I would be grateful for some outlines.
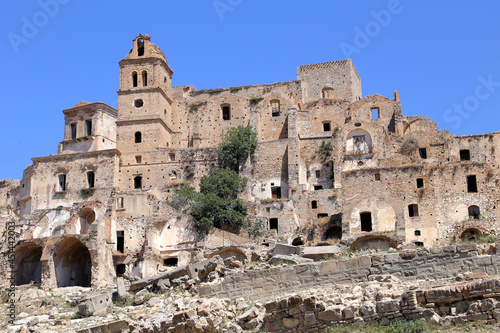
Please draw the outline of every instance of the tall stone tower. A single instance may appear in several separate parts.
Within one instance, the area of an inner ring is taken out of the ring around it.
[[[118,98],[117,143],[117,149],[122,153],[122,164],[136,164],[135,154],[140,151],[144,153],[150,152],[160,147],[169,147],[171,143],[172,130],[171,97],[173,71],[169,67],[162,51],[155,45],[150,42],[150,36],[141,34],[133,40],[133,47],[125,59],[120,61],[120,76]]]

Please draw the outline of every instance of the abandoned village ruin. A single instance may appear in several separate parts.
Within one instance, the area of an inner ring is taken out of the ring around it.
[[[64,139],[59,145],[57,155],[32,158],[33,164],[24,169],[23,180],[0,180],[0,231],[4,232],[8,221],[16,224],[16,285],[39,282],[44,289],[69,286],[107,286],[118,276],[145,278],[195,261],[195,256],[247,256],[245,244],[273,245],[276,241],[291,245],[338,244],[327,240],[340,240],[339,247],[355,249],[387,249],[399,246],[439,246],[458,239],[498,232],[499,164],[495,148],[500,145],[499,134],[455,136],[438,129],[436,124],[425,117],[403,115],[398,92],[391,98],[375,95],[362,97],[360,77],[350,59],[297,67],[297,80],[280,83],[197,91],[189,86],[172,87],[173,72],[161,50],[151,42],[149,35],[140,35],[133,40],[133,48],[120,63],[118,110],[101,102],[81,102],[63,111],[65,119]],[[222,134],[239,125],[250,125],[258,135],[258,148],[240,169],[240,175],[249,179],[247,189],[243,196],[252,222],[262,221],[267,232],[254,240],[244,230],[239,234],[216,228],[207,233],[197,231],[190,216],[177,211],[167,203],[175,189],[188,182],[196,186],[217,162],[217,149]],[[2,280],[7,286],[8,263],[3,261]]]

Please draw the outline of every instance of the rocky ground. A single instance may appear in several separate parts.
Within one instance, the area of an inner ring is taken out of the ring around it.
[[[256,302],[234,299],[202,298],[198,293],[198,288],[205,283],[213,283],[221,280],[228,272],[265,269],[271,267],[288,267],[303,259],[282,257],[262,256],[263,261],[241,262],[233,258],[213,258],[210,271],[206,271],[202,279],[191,279],[187,276],[162,280],[147,284],[131,292],[124,292],[124,287],[117,295],[117,288],[101,289],[74,287],[59,288],[45,291],[35,286],[19,286],[15,296],[17,315],[14,325],[2,325],[1,332],[128,332],[140,333],[161,332],[239,332],[246,331],[263,332],[280,331],[301,332],[305,331],[350,332],[500,332],[500,280],[490,276],[485,280],[475,280],[473,274],[465,273],[452,280],[432,280],[402,281],[393,275],[382,275],[371,281],[354,284],[338,284],[298,290],[283,290],[282,296],[263,298]],[[109,294],[109,303],[93,312],[88,298],[94,294],[99,302]],[[4,291],[0,296],[3,304],[0,308],[0,317],[3,324],[8,322],[7,295]],[[465,295],[461,300],[447,301],[445,297],[455,297],[461,293]],[[484,291],[480,296],[468,297],[479,291]],[[118,291],[122,279],[117,279]],[[413,320],[408,322],[404,315]]]

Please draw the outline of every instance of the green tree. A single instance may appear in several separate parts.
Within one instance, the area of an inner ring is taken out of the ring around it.
[[[196,192],[190,185],[184,185],[180,188],[175,190],[172,199],[169,203],[173,207],[184,212],[189,212],[195,220],[197,226],[209,229],[214,226],[219,228],[223,225],[230,225],[238,227],[246,227],[248,224],[247,217],[247,210],[245,205],[241,200],[237,199],[238,194],[243,192],[246,188],[247,182],[247,178],[242,178],[234,171],[230,169],[213,169],[208,176],[204,176],[200,181],[200,193]]]
[[[221,144],[219,146],[219,152],[218,156],[220,164],[224,168],[230,168],[233,170],[238,171],[239,167],[243,161],[247,159],[249,155],[254,153],[258,143],[257,137],[257,133],[253,131],[252,127],[249,125],[245,127],[240,125],[240,126],[230,129],[223,135]]]

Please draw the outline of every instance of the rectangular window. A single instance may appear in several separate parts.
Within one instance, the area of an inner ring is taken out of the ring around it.
[[[460,160],[462,161],[466,161],[470,160],[470,151],[468,150],[460,150]]]
[[[326,213],[319,213],[318,215],[317,213],[317,218],[323,218],[328,217],[328,214]]]
[[[419,148],[419,152],[420,158],[425,159],[427,159],[427,152],[426,148]]]
[[[411,217],[415,217],[419,216],[418,207],[418,205],[416,204],[411,204],[413,205],[408,205],[409,216]]]
[[[477,183],[476,176],[474,175],[470,175],[468,176],[467,177],[467,186],[468,192],[478,192],[477,187]]]
[[[91,119],[89,120],[85,120],[85,136],[91,136],[92,134],[92,121]]]
[[[124,235],[124,231],[118,231],[116,232],[117,238],[117,251],[123,253],[124,253],[124,239],[125,239]]]
[[[375,173],[375,179],[376,181],[380,181],[380,173]]]
[[[280,115],[280,104],[279,100],[272,100],[271,103],[272,117],[276,117]]]
[[[372,119],[378,119],[380,116],[379,109],[378,107],[375,107],[371,108],[371,115]]]
[[[122,197],[118,197],[117,200],[117,208],[119,209],[123,209],[124,207],[124,198]]]
[[[278,231],[278,218],[270,218],[269,223],[269,229],[271,230],[275,229],[274,230]]]
[[[117,264],[115,269],[116,271],[116,275],[117,277],[121,277],[125,274],[126,270],[126,265],[124,264]]]
[[[88,188],[94,188],[95,184],[95,176],[94,172],[88,172],[87,175],[87,182]]]
[[[136,157],[135,155],[136,163],[138,163],[138,164],[142,162],[142,156],[141,155],[137,155]]]
[[[277,186],[273,186],[275,187],[271,187],[272,197],[274,199],[280,199],[281,197],[281,187]]]
[[[361,231],[371,232],[372,230],[372,220],[371,213],[369,212],[363,212],[365,213],[360,213],[361,227]]]
[[[323,124],[323,130],[324,132],[331,131],[331,126],[330,122],[326,122],[324,123]]]
[[[141,176],[138,176],[134,177],[134,188],[137,189],[141,189],[142,187],[142,178]]]
[[[311,203],[311,205],[312,209],[316,209],[317,207],[317,201],[315,200],[314,199]]]
[[[423,188],[424,186],[424,182],[423,178],[417,178],[416,182],[417,184],[417,188]]]
[[[316,170],[315,172],[316,178],[321,178],[321,171],[320,170]]]
[[[66,191],[66,175],[64,174],[58,176],[58,192],[62,192]]]
[[[421,236],[421,231],[419,230],[415,230],[414,233],[415,236]]]
[[[230,106],[225,105],[227,106],[222,106],[222,115],[223,120],[230,120],[231,116],[230,111]]]
[[[175,161],[175,154],[169,154],[169,157],[170,161]]]
[[[76,139],[77,135],[77,123],[71,123],[70,126],[70,139]]]
[[[314,185],[314,189],[315,191],[318,190],[322,190],[323,188],[323,186],[321,185]]]

